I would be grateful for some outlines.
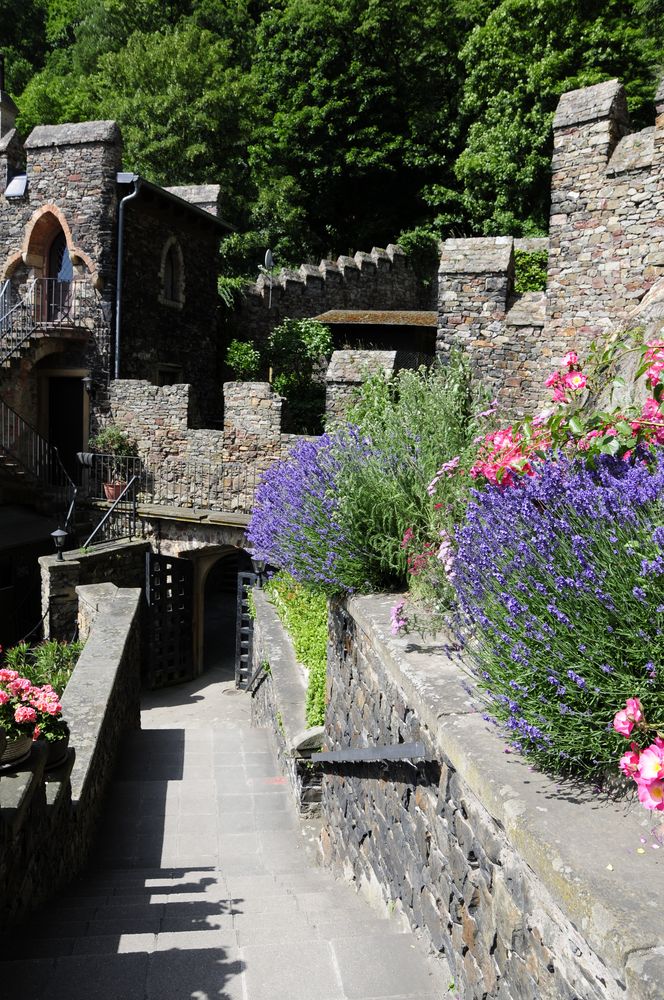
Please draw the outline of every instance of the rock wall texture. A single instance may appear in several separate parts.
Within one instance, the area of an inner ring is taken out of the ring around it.
[[[306,686],[303,675],[303,669],[298,666],[291,640],[281,623],[275,610],[260,590],[253,590],[256,615],[253,625],[252,660],[250,678],[263,663],[269,665],[256,681],[252,692],[251,714],[252,724],[269,730],[273,743],[280,769],[287,778],[300,816],[309,817],[318,815],[320,811],[322,773],[320,766],[311,761],[311,754],[320,749],[323,734],[321,727],[306,728]]]
[[[664,86],[660,86],[655,102],[657,115],[655,125],[634,134],[631,129],[623,86],[615,80],[562,95],[553,123],[554,141],[546,295],[514,296],[511,238],[455,240],[444,241],[439,270],[439,327],[437,350],[442,358],[456,345],[470,351],[476,373],[511,412],[534,411],[549,398],[542,381],[569,349],[576,349],[584,358],[592,342],[613,329],[628,329],[641,300],[664,274],[664,144]],[[523,242],[519,249],[541,249]]]
[[[46,749],[36,744],[26,762],[0,777],[0,929],[5,932],[26,919],[85,865],[94,837],[103,797],[114,768],[124,734],[140,725],[139,592],[113,588],[114,594],[104,591],[104,605],[95,617],[84,648],[63,696],[63,710],[71,731],[70,748],[64,765],[46,773]],[[91,587],[87,598],[94,603]]]
[[[249,288],[245,297],[237,306],[232,325],[237,335],[264,343],[270,331],[286,318],[313,317],[332,309],[385,309],[413,310],[434,308],[435,281],[427,288],[412,268],[403,250],[394,244],[384,249],[373,248],[371,253],[357,252],[354,257],[340,256],[336,261],[322,260],[318,266],[303,264],[298,270],[282,269],[277,275],[261,275],[257,283]]]
[[[600,799],[594,789],[570,788],[533,771],[515,754],[505,754],[504,745],[473,706],[464,686],[464,673],[451,662],[443,644],[418,644],[414,636],[392,639],[389,630],[389,612],[394,596],[353,598],[347,607],[332,607],[325,742],[327,750],[422,741],[427,760],[366,764],[328,764],[323,782],[323,851],[326,859],[369,892],[378,887],[385,905],[400,910],[449,961],[459,995],[468,1000],[496,997],[502,1000],[656,1000],[664,980],[664,950],[661,928],[647,918],[654,903],[652,887],[661,877],[658,851],[636,852],[652,823],[637,806]]]

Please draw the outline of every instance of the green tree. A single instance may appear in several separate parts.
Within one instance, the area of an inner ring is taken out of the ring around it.
[[[269,236],[281,259],[290,257],[293,245],[304,244],[312,255],[383,245],[427,211],[420,197],[423,185],[450,176],[456,143],[455,108],[459,87],[455,22],[445,5],[431,4],[426,0],[281,0],[266,11],[258,27],[255,66],[256,91],[261,101],[261,115],[249,151],[258,189],[252,220]]]
[[[468,228],[473,232],[528,234],[545,230],[548,223],[549,176],[552,145],[551,124],[558,99],[563,92],[619,76],[626,85],[630,110],[635,124],[648,124],[654,87],[654,65],[661,53],[635,13],[635,3],[620,0],[504,0],[493,9],[483,24],[474,27],[459,55],[467,68],[461,110],[467,132],[465,146],[455,166]]]

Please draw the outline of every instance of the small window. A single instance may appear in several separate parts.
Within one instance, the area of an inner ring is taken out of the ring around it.
[[[182,370],[179,366],[171,365],[158,366],[156,380],[157,386],[164,386],[178,384],[182,382]]]
[[[163,304],[181,308],[184,303],[184,263],[181,249],[176,239],[172,236],[164,246],[161,263],[161,290],[159,298]]]

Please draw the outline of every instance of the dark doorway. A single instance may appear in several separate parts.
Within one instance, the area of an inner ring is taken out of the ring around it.
[[[73,277],[73,269],[64,232],[60,231],[52,242],[48,257],[47,304],[47,317],[49,322],[56,322],[63,319],[68,314],[70,295],[70,288]]]
[[[83,384],[80,377],[50,377],[48,381],[48,438],[51,444],[57,447],[62,461],[70,476],[75,479],[78,474],[78,466],[75,453],[84,449],[83,432]]]
[[[237,586],[238,572],[252,572],[251,558],[243,550],[233,549],[220,557],[210,570],[205,581],[204,604],[203,670],[215,667],[220,668],[228,673],[228,679],[234,678],[235,664]]]

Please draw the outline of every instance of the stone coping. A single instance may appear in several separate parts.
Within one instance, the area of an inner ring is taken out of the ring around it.
[[[112,120],[102,120],[78,123],[66,123],[58,125],[44,125],[35,127],[24,143],[26,149],[54,146],[81,145],[91,143],[108,143],[115,144],[120,141],[120,131],[116,122]]]
[[[125,647],[130,640],[133,624],[139,613],[141,593],[139,588],[116,589],[113,599],[104,601],[100,607],[91,631],[62,697],[63,716],[68,721],[71,733],[70,742],[76,750],[76,757],[71,776],[71,795],[74,806],[83,799],[94,768],[93,763],[100,731],[103,725],[119,671],[122,665]],[[95,588],[88,587],[85,594],[89,598]],[[108,598],[108,592],[100,591],[100,595]]]
[[[434,746],[449,760],[549,892],[554,901],[608,966],[638,995],[644,995],[638,985],[646,980],[664,982],[664,935],[659,918],[661,896],[657,889],[664,884],[664,850],[652,850],[650,830],[658,823],[635,799],[611,801],[587,787],[552,779],[532,769],[518,754],[509,752],[492,726],[483,720],[463,686],[464,670],[451,660],[440,640],[425,641],[413,636],[391,637],[389,612],[397,599],[394,594],[350,598],[347,608],[422,723],[426,726]]]
[[[260,633],[262,644],[261,656],[269,661],[276,705],[282,724],[287,750],[290,756],[308,756],[321,746],[323,737],[323,727],[306,728],[306,686],[302,670],[298,664],[292,642],[283,626],[275,609],[261,590],[253,589],[257,619],[260,623]]]

